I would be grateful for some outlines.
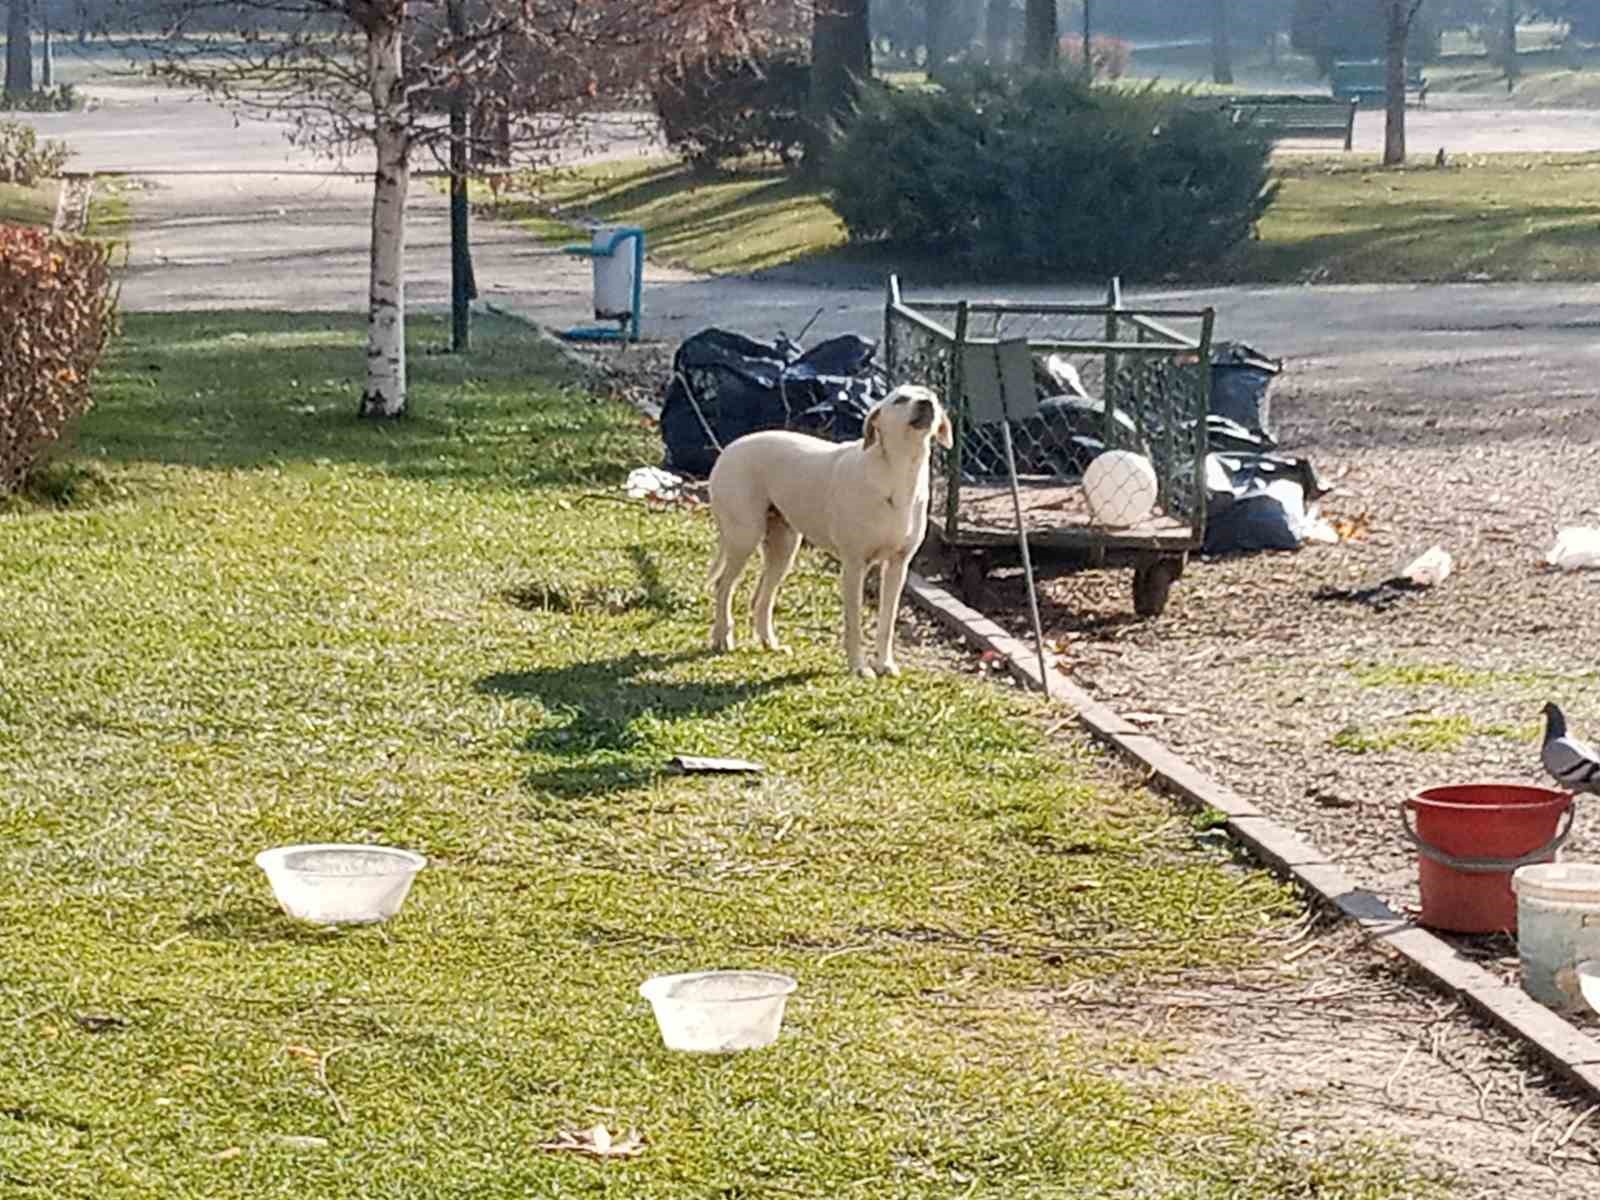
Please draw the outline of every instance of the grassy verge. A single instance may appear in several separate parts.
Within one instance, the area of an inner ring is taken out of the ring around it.
[[[36,185],[27,187],[9,183],[0,183],[0,222],[24,225],[49,226],[54,218],[60,184],[58,180],[47,180]]]
[[[1190,277],[1192,282],[1329,283],[1452,281],[1590,281],[1600,276],[1600,155],[1463,155],[1439,169],[1422,153],[1409,169],[1381,170],[1372,155],[1287,157],[1278,164],[1279,198],[1260,224],[1260,235],[1218,268]],[[644,225],[653,261],[719,274],[801,262],[823,271],[904,269],[904,257],[846,245],[845,232],[820,192],[773,173],[751,172],[706,181],[662,159],[590,167],[549,181],[536,201],[507,199],[489,211],[527,223],[536,236],[553,241],[571,241],[572,231],[550,213],[583,212],[606,220]]]
[[[418,322],[412,418],[384,426],[352,421],[361,324],[341,317],[131,315],[80,437],[80,463],[101,482],[94,503],[0,513],[0,756],[0,918],[0,1192],[63,1198],[606,1195],[1396,1197],[1422,1194],[1400,1159],[1361,1147],[1310,1156],[1240,1094],[1140,1076],[1171,1047],[1142,1040],[1136,1002],[1091,1041],[1061,1031],[1038,1000],[1088,976],[1137,979],[1254,961],[1294,908],[1278,884],[1197,851],[1160,802],[1112,783],[1087,748],[1046,738],[1034,702],[975,678],[928,670],[865,686],[839,670],[833,573],[807,557],[783,603],[794,655],[705,656],[702,581],[711,536],[704,514],[624,504],[616,486],[626,469],[656,458],[655,435],[631,414],[564,386],[549,350],[514,327],[487,321],[471,360],[421,353],[443,328]],[[319,933],[278,914],[250,857],[265,845],[315,839],[375,840],[422,849],[432,858],[399,919],[383,927]],[[717,963],[777,967],[802,980],[777,1047],[724,1061],[664,1052],[636,987],[648,974]],[[637,1161],[601,1162],[536,1149],[560,1129],[640,1128],[650,1143]],[[672,776],[663,761],[678,752],[756,757],[768,772],[752,780]]]

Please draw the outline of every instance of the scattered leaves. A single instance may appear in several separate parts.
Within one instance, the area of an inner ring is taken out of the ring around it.
[[[625,1137],[614,1137],[604,1124],[597,1124],[588,1129],[580,1131],[561,1130],[554,1141],[539,1144],[539,1149],[550,1152],[574,1152],[598,1158],[632,1158],[642,1153],[646,1143],[644,1137],[631,1127]]]

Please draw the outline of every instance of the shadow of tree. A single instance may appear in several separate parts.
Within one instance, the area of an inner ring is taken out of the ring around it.
[[[79,435],[104,461],[163,463],[221,470],[322,462],[374,467],[397,477],[460,483],[607,483],[620,480],[648,440],[648,430],[621,423],[607,406],[588,403],[528,404],[530,380],[552,380],[551,391],[574,377],[557,352],[511,321],[490,317],[475,319],[477,346],[472,356],[426,353],[429,344],[448,335],[440,318],[420,315],[411,325],[412,412],[403,420],[379,423],[356,418],[363,323],[347,313],[130,313],[101,370],[95,407],[86,415]]]
[[[497,673],[478,681],[479,691],[537,700],[553,718],[530,731],[523,745],[531,752],[567,761],[561,766],[530,773],[525,782],[534,790],[567,797],[608,794],[641,786],[667,772],[666,762],[642,759],[652,740],[638,727],[646,717],[654,724],[688,721],[718,713],[743,702],[814,677],[815,671],[794,671],[771,677],[733,682],[678,681],[668,677],[672,667],[709,657],[711,650],[670,654],[633,652],[620,657],[527,671]]]

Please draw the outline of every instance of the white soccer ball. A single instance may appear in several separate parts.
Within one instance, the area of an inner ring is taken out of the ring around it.
[[[1091,517],[1096,523],[1111,527],[1126,527],[1137,524],[1150,516],[1158,496],[1158,486],[1154,469],[1148,457],[1126,450],[1110,450],[1102,453],[1091,462],[1084,473],[1083,484]]]

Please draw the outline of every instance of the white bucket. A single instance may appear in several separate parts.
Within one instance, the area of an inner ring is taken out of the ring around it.
[[[1537,863],[1516,869],[1510,882],[1517,898],[1518,944],[1523,988],[1531,997],[1560,1012],[1579,1012],[1585,1008],[1575,965],[1582,960],[1600,958],[1600,863]]]
[[[594,312],[597,319],[622,320],[633,316],[635,276],[635,255],[637,248],[632,238],[619,239],[610,254],[599,253],[612,244],[613,236],[626,227],[600,226],[593,229],[591,247],[596,253],[592,259],[593,273]]]

